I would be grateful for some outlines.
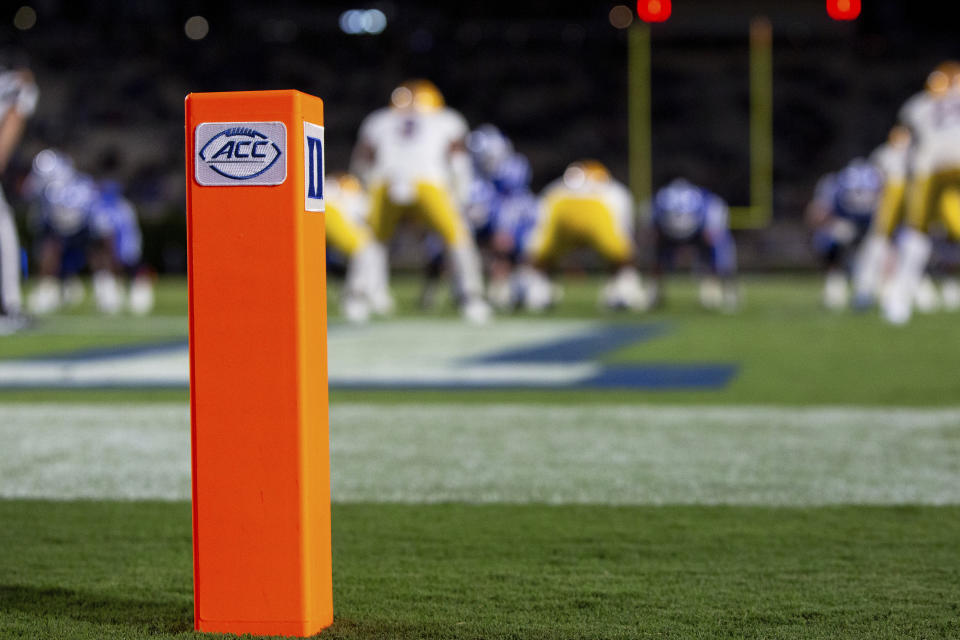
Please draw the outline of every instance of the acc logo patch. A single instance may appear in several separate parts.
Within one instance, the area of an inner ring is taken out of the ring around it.
[[[201,123],[195,129],[195,178],[198,184],[208,186],[280,185],[285,181],[287,172],[287,127],[281,122],[234,122],[230,123]]]

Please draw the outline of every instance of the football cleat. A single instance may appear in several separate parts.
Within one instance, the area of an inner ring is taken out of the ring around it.
[[[740,307],[741,301],[741,297],[739,288],[735,282],[726,282],[723,287],[722,301],[720,310],[725,313],[735,313]]]
[[[489,304],[481,298],[475,297],[467,299],[461,307],[461,314],[469,323],[480,325],[488,323],[492,316],[492,310]]]
[[[918,285],[914,295],[914,305],[918,312],[925,313],[932,313],[940,310],[940,297],[933,281],[930,277],[925,275]]]
[[[823,303],[826,308],[832,311],[838,311],[846,308],[849,300],[849,287],[847,278],[845,274],[839,270],[835,270],[827,273],[823,291]]]
[[[61,292],[59,284],[56,278],[50,277],[45,277],[40,279],[28,296],[27,301],[27,306],[31,313],[39,316],[51,314],[61,306]]]
[[[0,314],[0,336],[5,336],[14,334],[29,327],[31,323],[28,317],[21,314]]]
[[[543,273],[531,266],[523,266],[516,271],[514,277],[516,284],[515,288],[524,307],[527,311],[543,312],[554,304],[554,290],[549,280]]]
[[[719,279],[713,276],[709,276],[702,279],[699,286],[698,296],[700,304],[703,308],[714,311],[722,309],[723,303],[723,288]]]
[[[514,293],[509,279],[500,279],[498,280],[492,280],[487,287],[487,296],[491,303],[496,309],[503,310],[511,308],[514,302]]]
[[[601,289],[601,304],[608,309],[621,310],[644,311],[648,308],[649,302],[648,296],[644,290],[640,276],[633,267],[624,267]]]
[[[114,274],[107,271],[99,271],[93,275],[93,289],[95,302],[98,309],[103,313],[112,315],[117,313],[122,309],[123,303],[123,295],[122,290]]]
[[[155,297],[152,279],[147,275],[141,275],[136,277],[131,284],[128,299],[128,307],[131,312],[136,315],[145,315],[151,312],[155,303]]]
[[[370,307],[363,296],[351,295],[345,295],[343,301],[342,306],[343,314],[347,321],[353,324],[361,324],[367,322],[370,316]]]
[[[65,306],[69,308],[79,306],[85,300],[85,289],[83,284],[79,277],[72,277],[62,284],[62,301]]]
[[[370,308],[372,312],[379,316],[387,316],[392,314],[395,309],[395,301],[391,294],[386,289],[381,289],[370,292],[369,297]]]
[[[955,279],[951,278],[944,280],[941,284],[940,291],[943,307],[946,311],[957,311],[960,307],[960,283]]]
[[[910,319],[912,310],[910,302],[908,298],[887,292],[883,299],[883,303],[881,308],[883,317],[886,322],[895,326],[902,326],[908,323]]]

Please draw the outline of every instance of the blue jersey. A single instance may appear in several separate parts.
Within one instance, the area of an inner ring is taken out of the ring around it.
[[[688,241],[704,235],[713,236],[728,233],[728,209],[722,198],[681,178],[670,183],[658,191],[654,199],[652,216],[653,224],[662,235],[679,242]]]
[[[142,252],[142,236],[135,210],[129,201],[123,197],[119,185],[108,180],[100,184],[98,197],[91,207],[91,230],[98,237],[110,240],[115,258],[122,264],[128,267],[134,267],[139,264]]]
[[[509,235],[513,240],[514,253],[519,256],[524,252],[534,229],[540,212],[538,199],[533,193],[528,191],[511,195],[501,201],[498,210],[496,220],[496,232]]]
[[[468,209],[471,221],[478,234],[508,234],[513,238],[515,246],[520,247],[525,244],[526,240],[536,221],[538,210],[537,200],[530,188],[531,174],[529,162],[523,154],[513,153],[499,161],[488,173],[477,166]]]
[[[529,162],[525,156],[519,153],[513,153],[500,162],[490,174],[489,179],[499,193],[504,194],[509,194],[524,191],[530,191],[531,175],[531,170]]]
[[[33,201],[35,221],[41,228],[44,234],[68,238],[89,232],[92,206],[98,197],[98,191],[95,182],[86,175],[74,173],[66,177],[42,184],[32,184],[28,179],[26,195]]]
[[[99,185],[89,176],[71,169],[44,175],[32,173],[25,182],[24,195],[32,201],[34,208],[34,221],[43,235],[58,237],[76,246],[79,252],[88,239],[109,239],[115,256],[123,265],[134,266],[140,262],[142,239],[135,212],[132,206],[122,195],[118,184],[107,182]]]
[[[729,216],[727,204],[718,196],[683,179],[677,179],[657,191],[653,202],[652,221],[659,234],[658,249],[658,262],[661,268],[666,268],[672,263],[674,250],[678,245],[689,244],[699,246],[710,271],[721,277],[730,277],[736,272],[736,247],[729,229]]]
[[[869,223],[879,204],[884,184],[883,174],[877,167],[863,160],[855,160],[839,172],[825,175],[817,185],[814,198],[817,203],[832,215],[849,220],[859,225],[865,225]]]

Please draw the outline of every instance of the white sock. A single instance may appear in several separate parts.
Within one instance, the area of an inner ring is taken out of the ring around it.
[[[362,255],[357,257],[360,261],[357,266],[359,272],[357,277],[363,280],[363,287],[372,312],[378,315],[389,315],[394,311],[395,303],[389,288],[389,272],[388,255],[386,247],[378,242],[372,241],[362,249]]]
[[[849,297],[849,288],[846,274],[840,269],[830,269],[826,276],[823,293],[823,303],[825,307],[831,310],[841,310],[847,306]]]
[[[887,237],[878,233],[871,233],[866,237],[858,251],[854,262],[853,285],[855,299],[859,301],[868,301],[876,299],[883,277],[886,260],[890,250],[890,244]]]
[[[475,246],[471,240],[449,248],[450,261],[455,290],[461,300],[465,302],[476,299],[482,299],[483,293],[483,283],[480,257]]]
[[[927,234],[910,228],[904,230],[898,245],[899,261],[895,272],[882,302],[883,317],[890,323],[900,325],[909,321],[912,312],[913,298],[922,278],[932,251],[932,242]]]

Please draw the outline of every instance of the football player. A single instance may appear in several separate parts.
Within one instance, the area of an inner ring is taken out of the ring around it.
[[[15,148],[21,137],[28,118],[34,113],[38,98],[38,90],[31,73],[27,69],[9,70],[0,69],[0,176],[4,173]],[[11,208],[0,190],[0,334],[13,332],[26,324],[22,315],[21,270],[21,250]]]
[[[124,294],[117,276],[121,271],[130,276],[131,282],[128,303],[131,311],[138,314],[148,313],[152,309],[154,300],[152,279],[141,263],[142,237],[134,208],[123,196],[117,183],[107,182],[99,184],[89,176],[77,170],[68,155],[51,149],[46,149],[37,154],[23,187],[23,195],[32,202],[31,221],[38,237],[38,263],[39,279],[28,297],[28,308],[37,315],[49,314],[68,301],[71,286],[67,286],[88,263],[93,273],[93,292],[98,309],[109,314],[120,312],[124,303]]]
[[[489,254],[489,274],[488,299],[499,308],[509,307],[513,298],[510,281],[513,268],[522,257],[525,246],[538,217],[538,202],[530,187],[531,171],[529,162],[525,156],[515,151],[511,142],[498,128],[491,124],[485,124],[472,131],[467,142],[474,163],[475,177],[467,208],[468,216],[475,229],[478,244],[485,247]]]
[[[389,107],[374,112],[362,122],[352,161],[353,172],[361,178],[371,194],[370,226],[377,242],[384,246],[392,236],[398,222],[407,217],[417,217],[441,237],[448,251],[455,290],[464,317],[473,322],[486,322],[490,316],[490,308],[483,297],[483,285],[479,255],[463,211],[463,204],[467,199],[472,179],[471,161],[466,149],[467,123],[459,113],[447,107],[439,90],[429,81],[416,80],[403,83],[392,92]]]
[[[680,247],[693,246],[699,251],[701,265],[707,272],[700,282],[699,297],[701,305],[706,309],[732,311],[736,309],[738,302],[736,282],[736,248],[729,227],[729,214],[727,205],[719,196],[682,178],[677,178],[657,191],[653,201],[652,218],[656,247],[655,277],[651,294],[651,304],[659,304],[662,300],[662,274],[672,267],[675,254]]]
[[[120,288],[117,276],[125,276],[129,281],[129,292],[126,300],[128,309],[136,315],[145,315],[153,309],[155,299],[152,274],[142,263],[142,234],[134,207],[123,195],[121,186],[115,181],[105,180],[98,183],[98,194],[90,210],[90,232],[92,243],[88,253],[93,279],[94,296],[100,310],[107,313],[118,313],[123,305],[123,293]]]
[[[512,305],[513,295],[511,284],[512,270],[522,257],[524,246],[536,221],[538,213],[538,201],[530,187],[531,171],[529,162],[525,156],[515,151],[512,142],[493,124],[482,124],[468,135],[467,146],[473,162],[474,176],[465,210],[478,247],[486,255],[489,279],[487,298],[495,307],[503,309]],[[442,241],[433,234],[425,242],[428,255],[427,275],[420,305],[426,308],[432,305],[436,283],[442,271],[444,249]]]
[[[603,257],[614,271],[614,275],[601,291],[600,302],[608,308],[642,310],[646,308],[647,299],[634,263],[637,251],[633,236],[633,204],[631,195],[625,186],[612,178],[606,167],[594,160],[576,161],[568,166],[562,177],[549,184],[540,195],[540,212],[525,250],[526,262],[518,271],[515,279],[520,300],[528,310],[540,311],[550,306],[556,301],[556,292],[546,274],[555,261],[576,245],[587,245]]]
[[[932,241],[928,233],[929,224],[939,216],[952,240],[960,240],[960,63],[950,61],[941,64],[929,74],[924,91],[908,100],[901,110],[900,119],[911,131],[914,142],[911,160],[912,175],[906,194],[906,226],[898,240],[898,264],[882,300],[883,317],[892,324],[906,324],[911,316],[916,294],[931,255]]]
[[[904,208],[904,197],[908,177],[911,137],[909,129],[902,125],[895,125],[889,133],[888,140],[871,154],[870,161],[883,173],[883,190],[871,221],[870,228],[861,245],[855,258],[853,275],[854,307],[858,309],[868,308],[874,303],[880,290],[887,261],[892,252],[891,240],[895,231],[902,223]]]
[[[888,266],[895,257],[893,242],[894,235],[904,222],[906,188],[909,175],[911,141],[912,135],[904,125],[896,125],[890,131],[887,142],[876,149],[870,156],[870,161],[881,170],[884,178],[883,191],[869,229],[860,246],[853,263],[853,307],[858,310],[865,310],[875,303],[884,285],[888,284]],[[960,307],[960,290],[955,279],[950,278],[942,280],[940,293],[930,275],[925,274],[914,293],[914,305],[919,311],[928,312],[936,310],[942,301],[944,308],[953,309]],[[941,244],[950,254],[949,243]],[[949,264],[950,260],[941,260],[945,264]]]
[[[353,175],[346,173],[334,173],[326,177],[325,188],[325,202],[326,240],[329,245],[347,258],[346,280],[342,300],[342,308],[345,318],[351,322],[365,322],[371,314],[386,315],[393,311],[393,302],[386,288],[385,276],[387,272],[386,257],[383,246],[375,241],[366,221],[370,205],[359,180]]]
[[[23,195],[31,204],[30,222],[34,235],[38,239],[35,251],[39,277],[28,297],[27,304],[32,314],[43,315],[56,311],[64,302],[61,282],[71,281],[85,265],[87,248],[90,240],[90,212],[98,195],[95,183],[91,178],[76,171],[72,161],[67,155],[51,149],[45,149],[34,157],[31,171],[23,184]],[[81,299],[79,294],[69,296],[74,300]]]
[[[813,231],[813,245],[815,251],[821,258],[827,271],[823,293],[823,303],[828,309],[835,310],[846,308],[849,299],[848,268],[849,258],[867,233],[884,191],[884,175],[875,165],[862,158],[856,158],[838,172],[828,174],[820,179],[815,189],[814,197],[807,207],[806,216],[807,222]]]

